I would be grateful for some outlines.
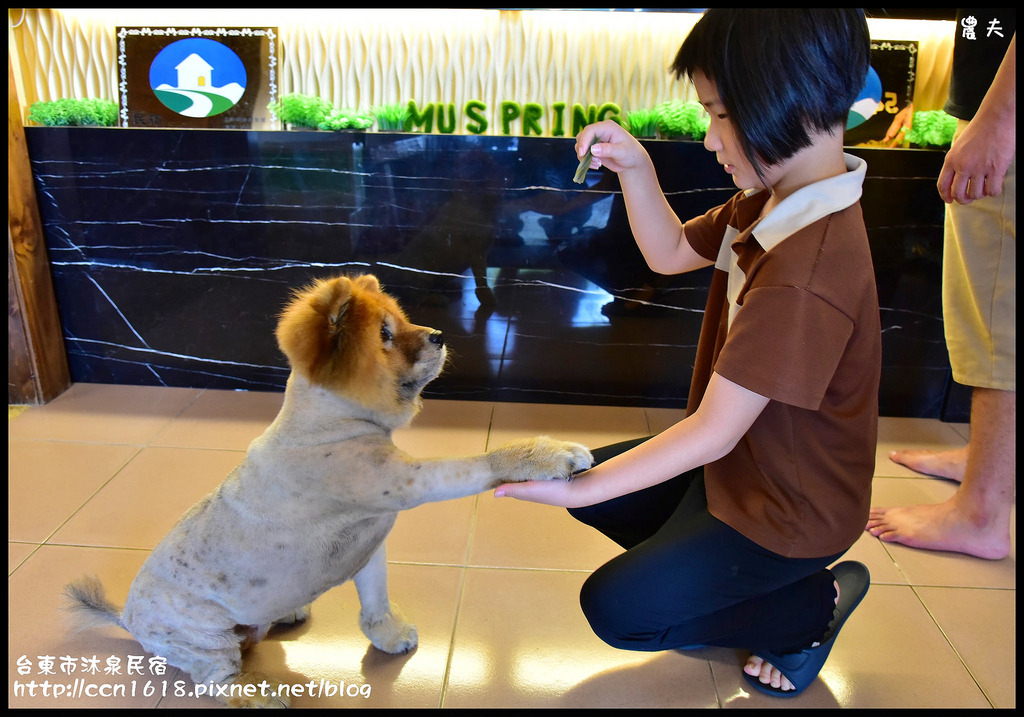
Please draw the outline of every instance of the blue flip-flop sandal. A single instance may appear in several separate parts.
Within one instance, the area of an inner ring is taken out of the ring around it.
[[[800,694],[814,681],[825,663],[835,641],[846,620],[860,603],[870,587],[870,575],[867,567],[857,561],[845,561],[829,569],[840,586],[840,596],[835,612],[836,616],[819,645],[794,653],[778,654],[765,650],[758,650],[751,653],[778,669],[794,686],[794,690],[783,690],[761,682],[758,677],[743,673],[748,683],[756,690],[773,696],[790,697]]]

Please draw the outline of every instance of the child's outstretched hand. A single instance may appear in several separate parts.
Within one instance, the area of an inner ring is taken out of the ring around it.
[[[579,481],[585,473],[582,473],[567,480],[553,480],[533,481],[505,484],[498,487],[494,493],[495,497],[509,497],[532,502],[568,508],[579,507],[587,504],[581,493]]]
[[[619,124],[611,120],[607,120],[587,126],[577,135],[575,147],[578,159],[582,160],[589,150],[594,157],[590,164],[591,170],[603,167],[617,173],[629,170],[650,162],[647,152],[633,136]]]

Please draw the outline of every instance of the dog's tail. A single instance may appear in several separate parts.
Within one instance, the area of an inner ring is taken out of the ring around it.
[[[125,627],[121,619],[121,609],[106,598],[102,584],[97,578],[90,576],[72,582],[66,585],[64,590],[65,602],[64,610],[71,615],[76,629],[81,630],[112,623],[121,627]]]

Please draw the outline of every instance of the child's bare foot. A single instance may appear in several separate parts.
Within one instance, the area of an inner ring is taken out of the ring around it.
[[[999,521],[984,521],[972,520],[959,508],[955,498],[942,503],[890,508],[871,508],[866,530],[874,536],[885,542],[893,542],[917,548],[958,552],[986,559],[998,560],[1008,556],[1010,549],[1010,536]]]
[[[743,666],[743,671],[752,677],[756,677],[764,684],[769,684],[776,689],[781,689],[784,693],[796,688],[791,681],[786,679],[784,675],[756,655],[751,655]]]
[[[743,669],[747,674],[759,679],[761,683],[768,685],[783,691],[793,691],[795,687],[781,672],[761,658],[754,655],[750,655]]]
[[[751,654],[743,669],[748,674],[759,679],[762,683],[784,691],[790,691],[796,688],[780,671],[760,657]],[[840,587],[838,582],[834,582],[836,594],[835,603],[839,603]],[[812,648],[820,643],[814,642]]]
[[[939,451],[921,449],[917,450],[910,449],[890,451],[889,456],[890,460],[920,473],[956,481],[963,482],[967,461],[968,447]]]

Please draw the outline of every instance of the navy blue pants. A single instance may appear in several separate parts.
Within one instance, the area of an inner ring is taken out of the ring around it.
[[[593,506],[568,511],[578,520],[601,531],[626,550],[588,577],[581,591],[581,606],[595,633],[608,644],[622,649],[649,651],[705,646],[771,650],[782,653],[798,651],[821,639],[833,615],[835,597],[834,580],[827,568],[842,554],[810,559],[785,558],[758,545],[708,513],[702,467],[655,486]],[[602,462],[646,440],[638,439],[594,450],[595,462]]]

